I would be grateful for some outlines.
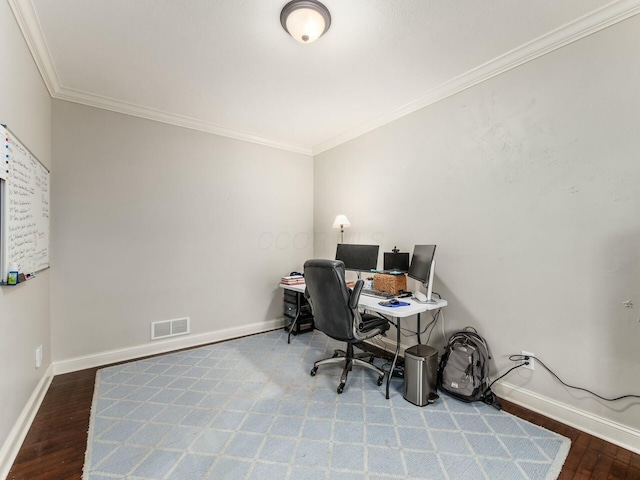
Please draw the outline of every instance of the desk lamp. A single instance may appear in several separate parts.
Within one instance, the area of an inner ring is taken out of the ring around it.
[[[343,240],[344,228],[350,227],[351,225],[348,219],[345,215],[341,214],[337,215],[335,219],[333,224],[333,228],[340,228],[341,234],[340,244],[345,242]]]

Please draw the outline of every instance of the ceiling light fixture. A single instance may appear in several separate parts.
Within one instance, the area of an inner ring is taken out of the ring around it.
[[[329,29],[331,22],[331,16],[328,10],[323,4],[316,0],[292,0],[283,7],[280,17],[281,23],[284,30],[300,43],[311,43],[316,40],[321,36]]]

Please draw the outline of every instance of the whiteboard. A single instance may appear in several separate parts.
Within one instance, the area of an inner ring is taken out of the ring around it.
[[[1,279],[6,281],[8,270],[13,263],[17,264],[19,273],[33,273],[49,267],[50,215],[50,173],[38,160],[4,125],[0,125],[0,133],[2,140],[2,160],[0,172],[0,248],[2,255],[1,269],[2,275]]]

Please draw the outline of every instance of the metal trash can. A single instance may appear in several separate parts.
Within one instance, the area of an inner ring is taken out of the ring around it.
[[[404,398],[408,401],[419,406],[424,406],[433,402],[438,399],[437,390],[437,376],[438,368],[437,353],[436,349],[427,345],[416,345],[405,350],[404,381]]]

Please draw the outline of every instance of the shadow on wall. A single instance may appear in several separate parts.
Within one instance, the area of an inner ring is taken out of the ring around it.
[[[592,330],[593,342],[596,346],[597,356],[603,372],[607,372],[598,382],[602,396],[611,397],[628,394],[640,395],[640,376],[636,374],[640,369],[640,349],[638,345],[640,334],[640,227],[621,232],[605,240],[595,262],[603,276],[590,279],[590,295],[599,312],[592,321],[599,325]],[[640,399],[631,399],[618,402],[608,402],[607,407],[617,412],[625,411],[633,406],[637,409],[640,405]],[[636,416],[639,420],[632,427],[640,429],[640,416]]]

